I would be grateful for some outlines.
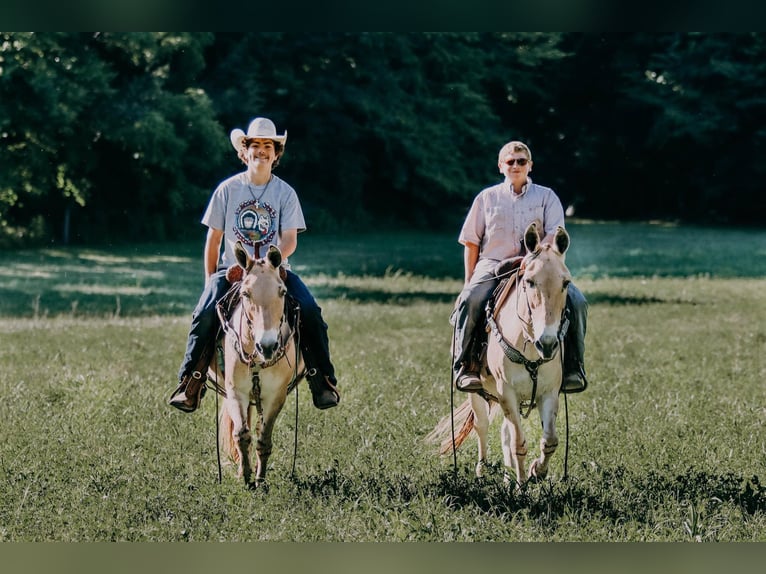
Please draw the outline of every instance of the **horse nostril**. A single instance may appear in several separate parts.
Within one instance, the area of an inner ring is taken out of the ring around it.
[[[277,348],[277,342],[270,342],[268,343],[261,343],[257,344],[258,351],[264,358],[269,359],[273,356]]]
[[[544,336],[537,340],[534,345],[537,350],[544,359],[548,359],[551,358],[558,348],[559,343],[557,337],[548,336]]]

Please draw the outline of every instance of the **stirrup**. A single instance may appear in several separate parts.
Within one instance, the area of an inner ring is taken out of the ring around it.
[[[476,392],[481,391],[483,387],[480,376],[478,372],[461,369],[455,380],[455,386],[457,390],[464,392]]]
[[[560,392],[567,394],[573,394],[582,392],[586,390],[588,386],[588,382],[583,369],[581,365],[575,370],[569,372],[562,377]]]

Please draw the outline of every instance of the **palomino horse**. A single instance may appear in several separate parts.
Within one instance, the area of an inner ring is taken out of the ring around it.
[[[461,425],[454,439],[454,449],[461,445],[473,428],[478,434],[478,461],[475,474],[482,476],[487,454],[487,434],[490,421],[496,412],[495,403],[499,405],[505,417],[501,427],[501,440],[505,466],[515,472],[516,482],[520,485],[526,480],[525,459],[527,453],[526,440],[521,421],[536,406],[542,423],[541,455],[531,463],[528,477],[542,478],[547,475],[550,460],[558,445],[556,425],[562,376],[563,337],[566,331],[565,306],[571,276],[564,262],[564,255],[569,245],[569,236],[563,228],[559,227],[551,244],[541,244],[535,223],[526,229],[524,241],[527,252],[506,291],[498,290],[499,296],[488,308],[487,318],[489,334],[487,350],[487,369],[482,369],[483,392],[473,393],[450,415],[443,418],[426,440],[441,441],[441,455],[453,451],[453,440],[448,434],[455,418],[455,427]]]
[[[295,335],[295,325],[290,324],[286,300],[287,289],[280,277],[281,251],[272,245],[263,259],[253,259],[238,241],[235,247],[236,259],[245,272],[239,286],[239,299],[228,321],[222,317],[225,335],[224,348],[224,373],[225,397],[220,415],[222,450],[239,463],[238,473],[249,487],[256,486],[264,481],[272,448],[272,433],[287,396],[304,374],[304,366]],[[254,470],[251,458],[253,405],[257,413],[255,436],[256,465]]]

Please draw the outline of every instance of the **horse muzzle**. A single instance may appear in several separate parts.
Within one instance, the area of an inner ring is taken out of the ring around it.
[[[274,357],[279,347],[279,339],[275,336],[264,336],[261,340],[257,342],[255,346],[258,353],[267,361]]]
[[[559,345],[559,341],[557,337],[552,335],[544,335],[534,342],[534,346],[540,355],[545,360],[550,360],[554,356],[558,349]]]

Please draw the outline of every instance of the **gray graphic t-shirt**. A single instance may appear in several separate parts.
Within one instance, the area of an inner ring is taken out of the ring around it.
[[[220,265],[226,267],[236,263],[233,246],[239,239],[253,256],[264,256],[266,252],[265,246],[272,244],[277,245],[282,230],[296,229],[301,233],[306,227],[304,218],[297,194],[293,188],[280,178],[274,175],[268,185],[256,186],[250,183],[246,171],[222,181],[214,192],[201,221],[206,226],[224,231],[224,248]]]

